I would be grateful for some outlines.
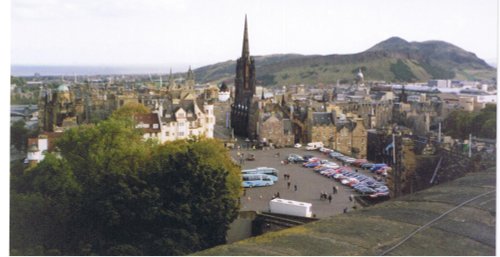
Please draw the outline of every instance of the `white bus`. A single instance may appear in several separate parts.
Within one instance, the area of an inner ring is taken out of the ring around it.
[[[270,175],[274,182],[278,181],[279,173],[279,172],[277,169],[268,167],[257,167],[259,168],[242,170],[242,174],[263,174]]]
[[[242,181],[242,186],[246,188],[250,187],[269,186],[273,185],[274,183],[270,175],[262,174],[243,174],[242,177],[243,183]]]

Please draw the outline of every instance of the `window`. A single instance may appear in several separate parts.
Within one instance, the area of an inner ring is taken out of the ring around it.
[[[183,127],[184,126],[184,122],[179,122],[178,125],[179,127]]]
[[[180,132],[179,131],[178,136],[182,136],[180,137],[184,136],[184,132]]]

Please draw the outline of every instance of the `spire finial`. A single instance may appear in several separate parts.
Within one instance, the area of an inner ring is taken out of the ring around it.
[[[248,33],[247,20],[247,16],[245,13],[245,19],[244,32],[243,47],[242,52],[242,56],[249,56],[249,50]]]

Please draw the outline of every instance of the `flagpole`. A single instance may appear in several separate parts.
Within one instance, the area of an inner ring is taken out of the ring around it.
[[[393,154],[392,154],[393,156],[393,165],[395,166],[396,161],[395,142],[395,135],[393,131],[392,138],[392,142],[393,146],[392,148],[393,152],[392,150]]]
[[[472,143],[472,134],[469,134],[469,144],[468,155],[469,159],[471,157]]]

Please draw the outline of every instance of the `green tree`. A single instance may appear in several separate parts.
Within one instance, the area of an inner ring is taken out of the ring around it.
[[[123,106],[115,111],[111,114],[111,118],[116,119],[129,119],[133,117],[134,115],[139,114],[146,114],[150,112],[150,111],[147,107],[142,104],[133,102],[129,102],[131,103],[127,103]]]
[[[49,154],[36,168],[27,169],[20,177],[16,177],[13,189],[12,236],[16,241],[11,254],[28,254],[27,249],[38,254],[59,253],[69,255],[117,255],[121,254],[146,255],[182,255],[223,243],[229,224],[236,217],[237,201],[241,184],[238,167],[232,163],[226,149],[217,140],[199,139],[188,141],[178,141],[162,145],[143,140],[139,131],[130,126],[127,119],[114,118],[92,125],[86,125],[68,130],[56,143],[61,151],[61,158]],[[41,220],[37,220],[36,213],[42,213]],[[35,221],[36,226],[27,226]]]
[[[238,167],[230,161],[226,151],[220,143],[214,144],[216,140],[202,140],[190,143],[181,141],[170,144],[160,146],[148,168],[148,184],[154,184],[160,191],[161,197],[165,200],[166,210],[177,210],[178,213],[167,212],[166,217],[160,220],[170,231],[180,236],[178,241],[174,241],[166,234],[159,238],[158,245],[168,246],[158,253],[165,254],[184,254],[224,243],[227,229],[230,223],[235,219],[238,206],[236,200],[240,193],[239,188],[241,183],[238,173]],[[178,247],[170,244],[175,242]]]
[[[18,178],[12,182],[11,201],[11,215],[10,240],[12,252],[22,255],[37,255],[54,254],[62,251],[66,251],[69,244],[68,239],[74,236],[71,232],[70,221],[75,206],[71,200],[79,197],[80,188],[76,181],[69,166],[64,160],[57,158],[49,153],[38,166],[25,170],[23,176],[15,176]]]
[[[26,149],[26,148],[29,132],[30,131],[26,128],[24,120],[20,120],[15,122],[11,125],[10,132],[10,144],[14,146],[17,150],[21,151]]]

